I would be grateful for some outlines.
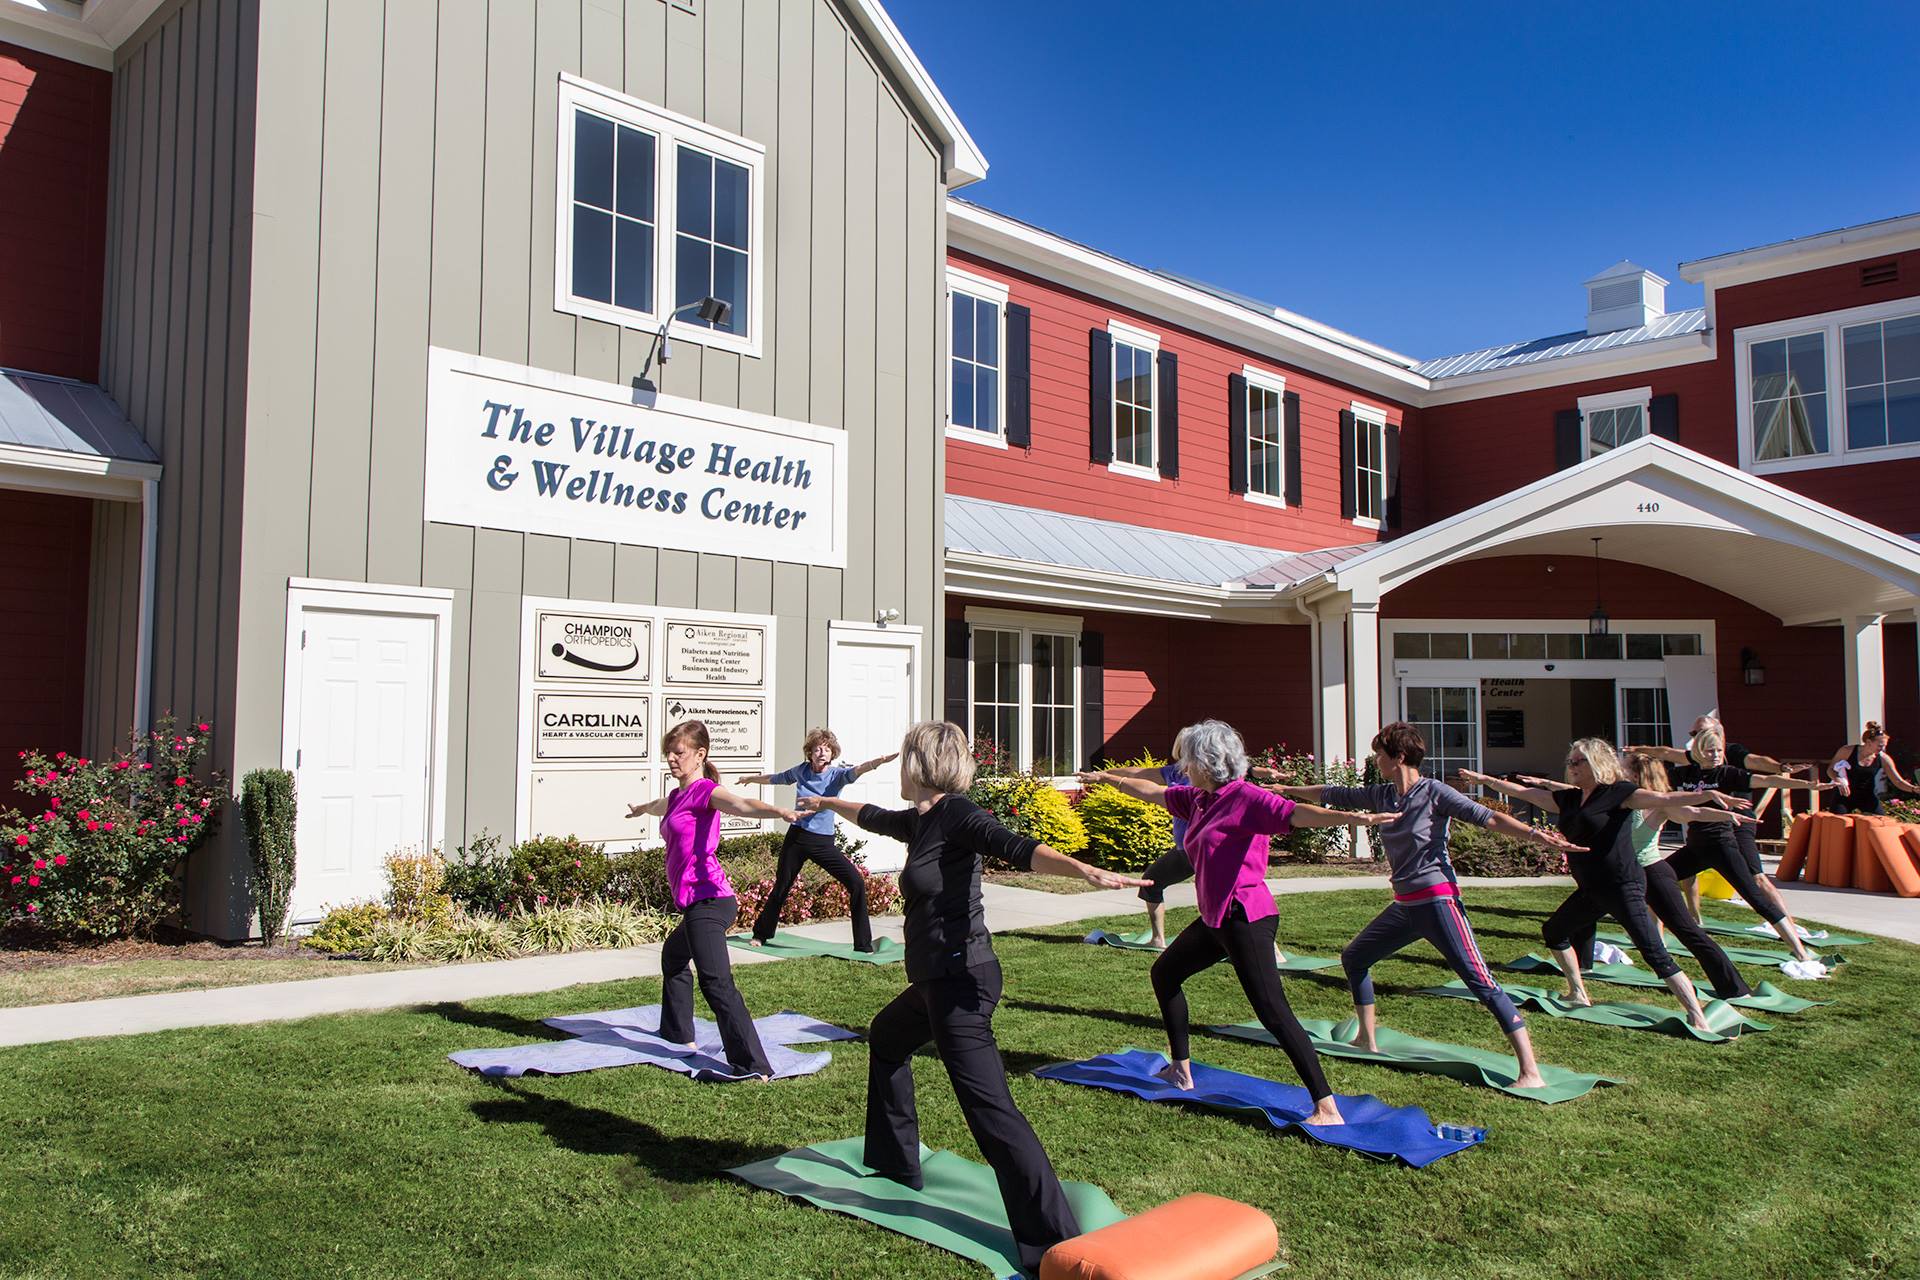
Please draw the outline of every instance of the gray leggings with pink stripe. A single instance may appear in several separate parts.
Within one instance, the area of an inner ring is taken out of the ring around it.
[[[1370,973],[1372,966],[1421,938],[1430,942],[1508,1033],[1525,1024],[1517,1008],[1488,970],[1457,897],[1445,895],[1415,903],[1393,902],[1350,942],[1340,956],[1357,1007],[1376,1003]]]

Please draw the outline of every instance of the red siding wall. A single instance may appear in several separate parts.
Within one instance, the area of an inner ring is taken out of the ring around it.
[[[1383,408],[1389,422],[1404,425],[1402,487],[1404,523],[1410,528],[1420,520],[1416,413],[1393,401],[1312,376],[1107,301],[955,251],[954,266],[1008,284],[1012,301],[1032,309],[1032,448],[1001,450],[956,440],[946,441],[947,492],[1287,550],[1347,545],[1379,537],[1340,516],[1338,414],[1356,400]],[[1089,461],[1089,332],[1116,319],[1157,334],[1179,361],[1179,480],[1150,480],[1121,475]],[[1250,364],[1285,376],[1287,388],[1301,395],[1302,508],[1280,510],[1247,501],[1228,489],[1228,378]]]
[[[92,381],[98,378],[112,74],[0,42],[0,365]]]
[[[1712,619],[1715,623],[1721,713],[1733,733],[1758,752],[1798,759],[1825,758],[1859,729],[1846,726],[1841,641],[1838,628],[1791,627],[1729,595],[1674,574],[1621,562],[1608,562],[1606,598],[1614,616],[1654,619]],[[1381,613],[1388,618],[1517,618],[1584,619],[1592,609],[1591,578],[1581,572],[1587,565],[1553,557],[1515,556],[1459,563],[1438,569],[1387,595]],[[1743,646],[1752,648],[1767,674],[1764,686],[1747,686],[1743,680],[1738,654]],[[1886,661],[1890,671],[1899,662],[1890,643]],[[1462,600],[1471,600],[1472,610],[1462,611]]]
[[[0,806],[17,803],[10,783],[19,776],[18,752],[28,748],[75,751],[80,743],[84,694],[91,503],[82,499],[9,489],[0,502],[0,596]]]

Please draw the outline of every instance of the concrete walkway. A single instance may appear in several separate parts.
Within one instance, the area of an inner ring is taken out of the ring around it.
[[[0,1046],[209,1026],[252,1023],[550,991],[574,985],[658,976],[661,947],[651,945],[623,950],[583,952],[207,990],[164,993],[0,1010]],[[1138,915],[1141,906],[1133,889],[1060,894],[988,883],[982,892],[989,928],[999,933],[1110,916]],[[1784,887],[1792,912],[1834,926],[1920,942],[1920,900],[1791,885]],[[1363,888],[1386,896],[1385,876],[1346,876],[1283,878],[1268,882],[1278,897]],[[1491,879],[1466,877],[1461,886],[1471,889],[1571,885],[1566,877]],[[793,928],[792,933],[839,942],[850,941],[850,924],[841,921]],[[901,917],[879,917],[873,922],[876,935],[900,938]],[[1194,905],[1190,883],[1168,889],[1169,907]],[[735,949],[731,957],[736,965],[774,962],[779,958]],[[1717,905],[1738,911],[1738,902]]]

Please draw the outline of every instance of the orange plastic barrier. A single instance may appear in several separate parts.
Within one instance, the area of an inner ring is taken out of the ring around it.
[[[1808,815],[1793,823],[1789,834],[1785,851],[1775,871],[1775,879],[1785,881],[1799,879],[1807,860],[1816,821],[1814,815]]]
[[[1280,1249],[1277,1228],[1267,1215],[1247,1204],[1199,1193],[1187,1195],[1101,1229],[1058,1243],[1045,1254],[1040,1273],[1041,1280],[1231,1280],[1272,1260]]]
[[[1893,891],[1893,884],[1876,846],[1877,832],[1890,831],[1895,842],[1892,852],[1901,859],[1905,858],[1905,849],[1898,844],[1901,827],[1891,819],[1883,816],[1865,815],[1856,818],[1854,827],[1855,837],[1852,887],[1863,891],[1884,893]]]
[[[1824,822],[1815,836],[1816,883],[1829,887],[1851,887],[1853,859],[1853,831],[1854,819],[1852,815],[1835,815]]]

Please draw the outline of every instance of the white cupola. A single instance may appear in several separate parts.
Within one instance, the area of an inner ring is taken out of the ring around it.
[[[1584,282],[1588,293],[1587,333],[1594,335],[1644,326],[1665,315],[1664,290],[1669,282],[1634,262],[1622,261]]]

